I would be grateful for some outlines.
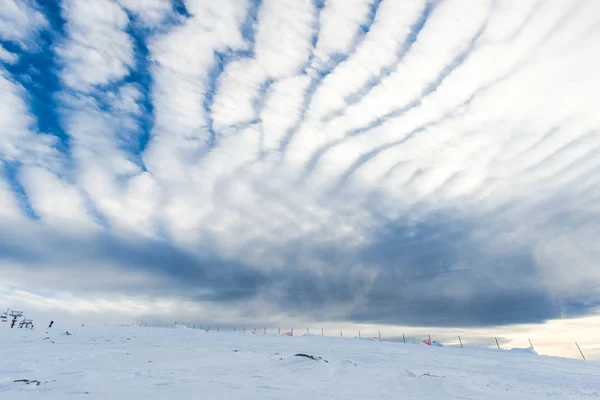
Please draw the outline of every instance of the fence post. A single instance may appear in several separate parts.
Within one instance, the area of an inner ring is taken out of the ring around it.
[[[586,360],[586,359],[577,342],[575,342],[576,345],[583,359]]]
[[[460,335],[458,336],[459,340],[461,349],[463,349],[463,346],[462,341]]]
[[[532,350],[535,351],[534,347],[530,339],[528,339],[529,342]]]
[[[500,348],[499,343],[497,338],[495,336],[496,345],[497,343],[498,350],[500,350]]]

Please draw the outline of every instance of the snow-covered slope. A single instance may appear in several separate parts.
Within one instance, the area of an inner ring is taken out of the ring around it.
[[[431,347],[420,344],[388,343],[370,339],[348,339],[314,336],[293,337],[161,328],[115,327],[100,328],[82,327],[69,330],[72,335],[65,335],[65,329],[37,330],[6,329],[4,325],[0,330],[0,399],[179,399],[183,398],[226,399],[344,399],[537,399],[548,398],[571,399],[600,397],[600,362],[538,356],[529,352]],[[296,356],[300,352],[323,360]]]

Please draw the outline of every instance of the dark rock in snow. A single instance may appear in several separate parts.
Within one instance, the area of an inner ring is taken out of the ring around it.
[[[40,381],[36,380],[21,379],[19,380],[15,380],[14,383],[24,383],[28,385],[33,384],[34,384],[37,386],[38,386],[42,383]]]
[[[298,357],[303,357],[311,359],[317,361],[321,361],[321,360],[327,363],[328,363],[328,361],[319,356],[316,356],[300,353],[294,355]]]

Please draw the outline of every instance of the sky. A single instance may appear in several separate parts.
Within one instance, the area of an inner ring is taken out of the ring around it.
[[[594,0],[219,0],[1,0],[0,15],[0,306],[107,321],[144,318],[163,323],[177,318],[235,324],[241,321],[337,321],[341,324],[483,330],[492,327],[556,326],[567,321],[595,321],[600,314],[600,119],[596,102],[600,87],[600,3]]]

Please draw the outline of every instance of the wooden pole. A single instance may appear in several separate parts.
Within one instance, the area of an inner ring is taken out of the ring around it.
[[[575,342],[576,345],[583,359],[586,360],[585,356],[584,355],[577,342]]]
[[[499,343],[497,338],[495,336],[496,345],[497,343],[498,350],[500,350],[500,348]]]
[[[534,347],[530,339],[528,339],[529,342],[532,350],[535,351]]]
[[[459,340],[461,349],[463,349],[463,346],[462,341],[460,335],[458,336]]]

